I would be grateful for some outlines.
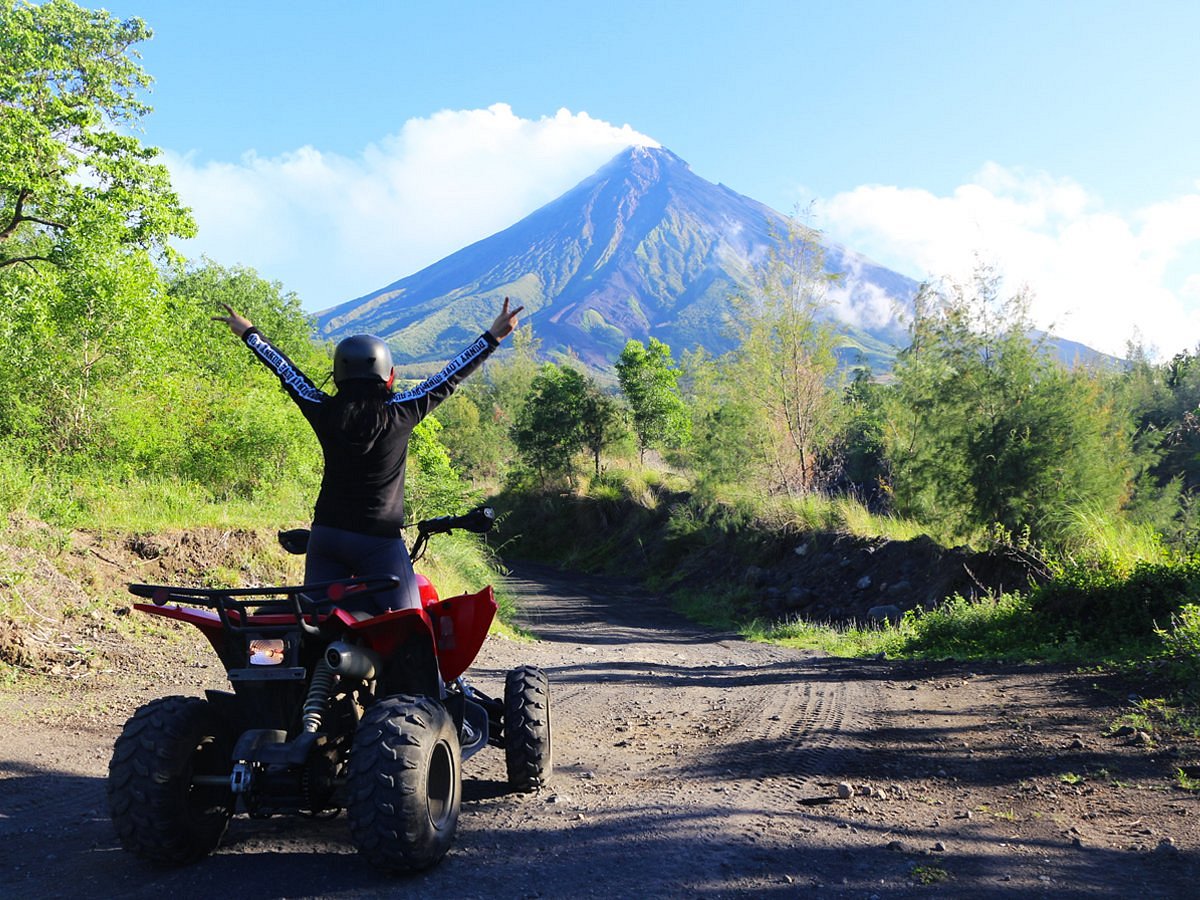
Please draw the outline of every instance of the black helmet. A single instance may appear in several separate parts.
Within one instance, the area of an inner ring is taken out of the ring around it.
[[[384,341],[372,335],[355,335],[342,340],[335,349],[333,368],[333,377],[335,384],[339,386],[348,381],[362,379],[375,379],[390,385],[393,375],[393,364],[390,349]]]

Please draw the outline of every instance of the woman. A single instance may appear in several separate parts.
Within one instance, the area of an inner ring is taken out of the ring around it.
[[[364,599],[374,605],[368,612],[377,613],[390,609],[421,608],[418,588],[400,530],[404,522],[404,487],[408,442],[414,427],[454,391],[459,382],[475,371],[517,326],[517,317],[524,307],[511,308],[508,297],[491,327],[435,375],[409,390],[393,394],[394,369],[389,348],[382,340],[365,334],[341,340],[334,354],[333,379],[338,391],[332,397],[321,390],[245,318],[223,303],[228,315],[213,318],[226,324],[279,379],[314,430],[324,454],[324,469],[320,491],[315,506],[305,574],[307,584],[359,576],[399,574],[404,584],[396,590]]]

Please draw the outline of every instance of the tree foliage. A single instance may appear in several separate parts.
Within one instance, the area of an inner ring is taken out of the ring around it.
[[[488,362],[482,371],[464,383],[453,396],[434,413],[445,428],[441,437],[455,463],[474,484],[502,481],[517,453],[512,437],[512,428],[519,416],[541,364],[536,360],[541,342],[534,337],[531,326],[527,325],[516,330],[509,341]]]
[[[754,479],[768,492],[802,493],[826,486],[834,469],[834,455],[843,431],[844,409],[837,392],[837,367],[831,327],[822,319],[833,278],[825,269],[824,253],[818,233],[794,221],[756,277],[752,289],[732,299],[731,333],[736,346],[716,360],[701,352],[687,356],[687,396],[692,408],[693,456],[716,478]]]
[[[7,345],[0,367],[0,437],[8,450],[38,458],[114,458],[113,423],[128,420],[131,390],[140,383],[154,385],[170,352],[166,341],[172,327],[162,268],[170,237],[191,235],[193,222],[171,189],[165,168],[154,161],[158,151],[144,147],[128,133],[149,109],[137,96],[150,83],[131,48],[151,34],[140,19],[121,21],[62,0],[36,5],[18,0],[0,1],[0,335]]]
[[[681,391],[691,415],[691,440],[688,447],[688,459],[702,481],[725,483],[758,479],[758,475],[767,471],[770,452],[765,439],[767,430],[765,410],[751,402],[746,394],[739,390],[737,379],[728,369],[728,357],[714,358],[705,350],[685,353],[682,363]]]
[[[158,150],[145,147],[128,132],[150,108],[138,97],[151,80],[136,61],[134,46],[152,35],[142,19],[118,20],[105,11],[88,11],[67,0],[54,0],[38,5],[22,0],[0,0],[0,205],[0,270],[22,264],[33,266],[43,263],[82,268],[79,257],[108,256],[114,248],[164,250],[171,236],[191,236],[195,225],[171,188],[166,167],[156,162]]]
[[[653,337],[644,345],[638,340],[630,340],[623,349],[615,365],[621,389],[632,413],[633,427],[638,443],[639,453],[644,460],[645,451],[652,447],[677,448],[687,442],[690,424],[687,410],[679,391],[678,383],[682,373],[672,359],[670,347]]]
[[[621,407],[616,398],[602,390],[593,379],[585,378],[581,428],[583,446],[592,455],[594,474],[598,477],[602,471],[601,459],[604,452],[619,441],[627,434]]]
[[[1023,294],[1001,299],[999,277],[982,267],[970,285],[924,286],[916,299],[911,346],[902,353],[895,370],[896,388],[887,407],[886,446],[897,510],[961,535],[998,525],[1014,534],[1026,528],[1037,538],[1049,538],[1068,507],[1086,506],[1116,514],[1126,494],[1129,474],[1127,446],[1098,378],[1083,369],[1067,370],[1057,363],[1034,336],[1026,314],[1027,299]]]
[[[543,484],[556,477],[572,478],[575,470],[574,458],[585,446],[584,418],[588,399],[587,381],[582,373],[573,368],[546,363],[532,381],[529,392],[512,428],[512,437],[519,453],[527,465],[538,474]]]

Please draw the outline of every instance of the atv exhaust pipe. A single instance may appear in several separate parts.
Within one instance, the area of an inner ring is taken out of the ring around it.
[[[377,653],[367,648],[348,644],[338,640],[327,647],[324,658],[331,669],[340,676],[347,678],[368,681],[375,678],[383,666]]]

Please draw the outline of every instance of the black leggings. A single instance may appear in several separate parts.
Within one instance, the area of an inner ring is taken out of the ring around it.
[[[354,577],[399,575],[404,583],[394,590],[370,595],[356,602],[350,601],[339,605],[353,612],[361,611],[376,614],[396,609],[421,608],[419,591],[407,549],[402,537],[379,537],[325,526],[313,525],[307,551],[305,582],[312,583]]]

